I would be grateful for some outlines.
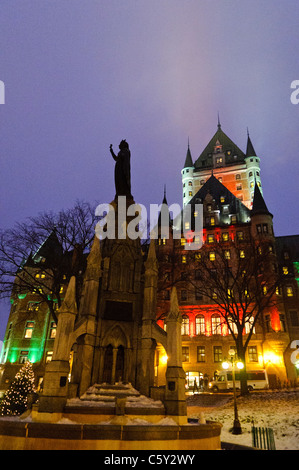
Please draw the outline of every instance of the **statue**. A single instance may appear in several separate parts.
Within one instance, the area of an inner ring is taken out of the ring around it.
[[[119,145],[120,152],[116,155],[112,148],[112,143],[110,146],[110,151],[113,158],[116,162],[115,167],[115,183],[116,193],[115,198],[118,196],[126,196],[132,199],[131,190],[130,162],[130,153],[129,146],[126,140],[122,140]]]

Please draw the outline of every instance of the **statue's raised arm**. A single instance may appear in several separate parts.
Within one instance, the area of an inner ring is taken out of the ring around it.
[[[116,162],[115,167],[115,185],[116,193],[115,197],[120,196],[126,196],[132,198],[131,191],[131,186],[130,163],[130,153],[129,146],[126,140],[122,140],[119,145],[120,150],[117,156],[113,150],[112,145],[110,145],[110,152],[113,158]]]

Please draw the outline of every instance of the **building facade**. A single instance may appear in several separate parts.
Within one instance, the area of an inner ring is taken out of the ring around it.
[[[251,335],[244,358],[247,370],[267,370],[271,387],[286,383],[294,383],[298,380],[299,366],[294,354],[296,342],[299,338],[298,275],[299,259],[299,236],[287,237],[275,237],[273,218],[264,201],[261,182],[259,160],[248,134],[246,152],[242,152],[223,131],[219,123],[217,131],[194,164],[189,146],[182,174],[184,207],[190,206],[192,217],[178,239],[173,237],[173,222],[169,214],[169,238],[159,236],[148,251],[136,241],[122,240],[106,241],[100,245],[94,244],[89,256],[84,258],[82,273],[76,277],[75,286],[70,284],[70,266],[74,255],[65,254],[65,274],[61,278],[59,292],[64,302],[70,288],[68,304],[60,307],[60,327],[55,314],[59,307],[54,295],[52,312],[47,303],[40,300],[39,289],[52,277],[46,262],[53,252],[59,253],[59,244],[52,234],[38,252],[26,262],[36,280],[36,289],[26,292],[14,289],[11,298],[11,309],[4,340],[0,368],[0,390],[2,395],[14,378],[22,363],[29,359],[33,364],[38,387],[46,391],[43,407],[51,410],[51,397],[57,397],[60,382],[53,389],[51,384],[63,376],[69,383],[69,392],[71,396],[81,395],[93,383],[122,381],[130,382],[146,395],[152,386],[165,386],[169,350],[173,357],[173,344],[167,337],[165,326],[171,310],[171,293],[175,286],[178,297],[180,319],[176,309],[174,326],[169,323],[176,344],[180,344],[176,336],[178,324],[181,332],[182,350],[178,352],[177,367],[182,357],[187,388],[192,388],[195,382],[211,379],[219,370],[230,349],[238,349],[234,337],[236,325],[220,316],[219,288],[203,282],[205,256],[208,260],[209,272],[217,276],[217,257],[221,251],[227,271],[238,268],[250,257],[250,247],[267,251],[267,265],[258,279],[266,295],[265,275],[278,281],[272,296],[275,300],[265,307],[258,321],[254,323],[254,312],[243,325],[242,336],[244,341]],[[202,246],[195,250],[186,250],[190,241],[183,233],[186,228],[192,232],[197,215],[196,204],[202,205],[203,217]],[[244,268],[240,273],[246,280],[246,273]],[[232,295],[236,295],[233,287],[229,289]],[[53,288],[48,284],[49,296]]]

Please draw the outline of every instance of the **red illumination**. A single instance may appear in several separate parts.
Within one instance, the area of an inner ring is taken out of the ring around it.
[[[186,239],[188,244],[189,244],[193,241],[194,237],[194,231],[190,230],[189,230],[186,235]]]
[[[271,326],[274,331],[277,332],[281,330],[280,319],[280,317],[278,309],[276,307],[272,307],[271,310],[270,314],[271,322]]]

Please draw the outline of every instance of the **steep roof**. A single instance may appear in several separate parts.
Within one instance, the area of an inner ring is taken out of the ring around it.
[[[237,162],[244,161],[246,156],[242,150],[223,132],[220,124],[218,124],[218,128],[216,132],[208,144],[200,155],[197,159],[194,164],[195,168],[213,168],[213,160],[212,156],[215,148],[218,144],[222,146],[222,152],[225,154],[226,164],[233,164]]]
[[[237,219],[236,224],[248,223],[250,219],[250,210],[232,193],[213,175],[212,175],[187,204],[193,206],[195,209],[195,204],[203,204],[208,194],[212,197],[215,209],[219,211],[219,225],[223,225],[226,226],[231,223],[231,216],[235,214]],[[193,214],[195,210],[191,210],[191,214]]]
[[[191,154],[189,146],[189,145],[188,143],[188,147],[185,161],[184,168],[193,167],[193,163]]]
[[[258,184],[256,182],[255,186],[253,202],[251,213],[251,215],[264,214],[272,215],[269,211],[267,207],[263,197],[260,191]]]
[[[251,140],[249,134],[248,135],[247,144],[246,153],[246,157],[252,156],[256,156],[256,152],[255,151]]]

